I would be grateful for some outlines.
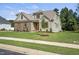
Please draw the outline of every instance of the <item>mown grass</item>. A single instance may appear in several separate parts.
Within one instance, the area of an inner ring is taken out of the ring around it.
[[[68,48],[56,46],[47,45],[41,44],[29,43],[16,41],[8,40],[0,40],[0,43],[5,44],[13,45],[22,47],[35,49],[49,52],[61,54],[68,55],[79,55],[79,49]]]
[[[65,32],[51,33],[46,33],[50,36],[41,36],[37,34],[43,34],[45,32],[0,32],[0,36],[12,37],[23,38],[33,39],[38,40],[43,40],[50,41],[61,42],[70,43],[74,43],[75,40],[76,42],[75,43],[79,44],[79,33],[71,32]]]

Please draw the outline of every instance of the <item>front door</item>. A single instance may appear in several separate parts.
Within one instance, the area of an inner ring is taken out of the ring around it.
[[[34,27],[37,32],[39,29],[39,22],[34,22]]]

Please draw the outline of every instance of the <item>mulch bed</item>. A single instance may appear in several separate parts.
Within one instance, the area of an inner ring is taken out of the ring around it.
[[[41,33],[43,34],[38,34],[36,35],[45,36],[49,36],[49,34],[45,33]]]

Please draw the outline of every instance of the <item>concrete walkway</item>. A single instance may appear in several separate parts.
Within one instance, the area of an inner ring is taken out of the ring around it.
[[[25,55],[59,55],[59,54],[48,52],[38,50],[27,48],[19,47],[11,45],[4,44],[0,44],[0,49],[2,49],[12,51],[24,54]]]
[[[41,44],[52,45],[57,46],[70,48],[74,48],[79,49],[79,45],[75,44],[63,43],[58,42],[54,42],[44,41],[38,40],[26,39],[17,38],[7,37],[0,37],[0,39],[7,40],[11,40],[24,42],[36,43]]]

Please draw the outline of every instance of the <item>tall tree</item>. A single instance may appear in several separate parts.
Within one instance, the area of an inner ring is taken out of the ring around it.
[[[79,27],[79,4],[78,2],[76,10],[77,14],[77,19],[78,29]]]
[[[70,9],[69,11],[68,18],[68,23],[67,21],[68,25],[68,30],[77,30],[77,24],[76,15],[74,13],[76,12],[72,12],[74,11]]]
[[[76,13],[75,12],[74,13],[72,9],[68,10],[68,8],[66,7],[62,9],[60,13],[60,16],[62,24],[62,28],[63,30],[67,30],[71,31],[72,30],[76,30],[77,28]]]
[[[66,27],[67,22],[68,12],[68,8],[66,7],[62,9],[60,13],[60,16],[62,25],[62,29],[64,30],[68,29],[66,28],[67,26]]]

